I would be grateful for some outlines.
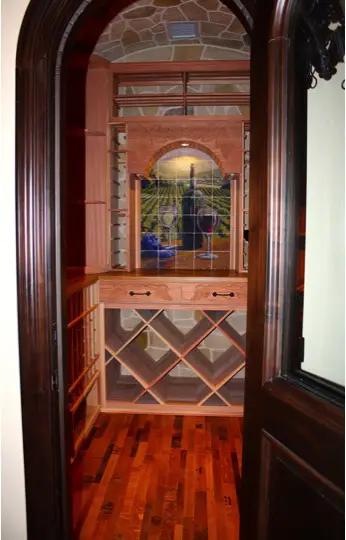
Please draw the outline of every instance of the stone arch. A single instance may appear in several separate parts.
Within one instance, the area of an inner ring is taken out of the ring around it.
[[[159,159],[166,154],[171,151],[176,149],[181,148],[183,143],[188,143],[188,148],[192,148],[203,152],[212,158],[218,166],[221,171],[223,176],[225,176],[225,171],[222,163],[220,159],[216,156],[214,152],[207,147],[200,143],[188,140],[179,140],[168,144],[162,147],[157,151],[154,154],[149,161],[145,169],[144,174],[146,176],[148,176],[152,168]]]

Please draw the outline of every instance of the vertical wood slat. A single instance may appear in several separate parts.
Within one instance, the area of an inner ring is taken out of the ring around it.
[[[107,125],[109,114],[109,74],[108,67],[104,65],[104,61],[98,62],[96,57],[92,57],[86,77],[86,118],[85,141],[85,253],[86,273],[102,272],[109,270],[109,233],[107,208],[109,204],[108,181],[108,157],[107,148],[108,140]]]

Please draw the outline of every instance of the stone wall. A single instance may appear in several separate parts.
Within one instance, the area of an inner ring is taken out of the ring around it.
[[[177,61],[247,59],[250,53],[249,38],[240,22],[231,11],[218,0],[141,0],[134,3],[119,14],[107,27],[99,39],[94,52],[113,62],[162,61]],[[198,37],[191,39],[172,39],[169,30],[169,22],[189,21],[197,23]]]

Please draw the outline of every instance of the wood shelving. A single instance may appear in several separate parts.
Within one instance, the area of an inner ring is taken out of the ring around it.
[[[86,280],[85,285],[80,288],[73,288],[68,292],[67,309],[67,335],[69,355],[68,370],[68,392],[69,408],[71,416],[72,432],[71,436],[73,449],[71,459],[74,459],[80,445],[90,429],[100,409],[100,343],[99,320],[99,283],[90,283]]]
[[[77,135],[86,137],[86,190],[75,197],[72,212],[85,208],[86,244],[85,273],[107,276],[101,287],[101,300],[106,303],[99,304],[99,283],[86,282],[69,296],[68,311],[69,375],[68,385],[69,405],[72,421],[73,459],[99,410],[185,414],[242,414],[245,356],[245,311],[247,291],[246,279],[237,273],[246,271],[245,243],[238,249],[247,220],[248,206],[249,128],[246,115],[239,118],[229,112],[223,118],[228,121],[232,114],[230,136],[239,148],[236,171],[230,178],[231,191],[230,232],[232,249],[219,251],[229,251],[229,267],[214,274],[202,269],[197,276],[178,269],[173,274],[167,269],[164,280],[155,277],[155,270],[149,270],[148,276],[140,268],[140,222],[142,177],[160,149],[153,144],[143,151],[148,162],[142,162],[137,152],[143,138],[136,136],[135,125],[140,118],[131,116],[133,106],[145,113],[140,107],[160,105],[158,113],[163,118],[166,105],[180,106],[185,117],[184,138],[192,138],[198,150],[200,131],[198,109],[199,105],[249,105],[249,64],[245,62],[177,63],[130,66],[126,64],[114,66],[95,61],[87,79],[86,131]],[[176,125],[181,119],[164,117],[169,130],[151,124],[159,120],[155,115],[144,127],[167,143],[175,140]],[[220,91],[220,84],[238,84],[239,91]],[[212,151],[223,166],[217,143]],[[173,83],[177,88],[164,94]],[[243,175],[242,171],[241,147],[243,151]],[[224,172],[234,165],[230,162]]]
[[[106,398],[103,406],[104,410],[121,410],[146,411],[146,405],[152,410],[157,406],[161,413],[163,405],[169,411],[170,406],[187,406],[196,411],[201,411],[201,407],[211,413],[214,407],[222,406],[232,414],[232,406],[242,404],[240,397],[243,381],[242,375],[245,362],[245,313],[240,311],[206,310],[124,309],[107,307],[104,312],[105,330]]]
[[[191,405],[198,405],[210,392],[207,385],[198,377],[194,376],[195,372],[187,367],[185,369],[186,376],[181,376],[173,370],[158,381],[152,389],[153,394],[166,405],[175,404],[187,403]]]
[[[109,167],[110,171],[109,192],[109,206],[110,216],[109,220],[110,230],[110,268],[123,270],[127,268],[128,264],[127,252],[128,250],[128,188],[127,157],[125,145],[126,143],[126,132],[121,124],[117,126],[110,126],[109,147]]]
[[[231,373],[238,371],[240,367],[244,365],[244,356],[236,349],[231,344],[230,347],[223,352],[216,360],[212,361],[207,358],[207,357],[198,347],[187,355],[186,359],[196,372],[207,381],[210,387],[216,387],[230,376]]]
[[[233,405],[242,405],[244,402],[244,373],[243,376],[238,378],[234,377],[222,386],[219,391],[222,396],[227,402],[228,404]],[[240,374],[242,372],[237,372]]]

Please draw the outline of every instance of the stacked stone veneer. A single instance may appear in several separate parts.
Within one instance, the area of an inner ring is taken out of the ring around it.
[[[93,52],[112,62],[192,61],[203,60],[225,60],[248,59],[250,55],[249,38],[242,25],[232,12],[218,0],[139,0],[116,16],[100,37]],[[182,115],[178,107],[132,107],[120,109],[120,116],[151,116]],[[169,22],[192,21],[196,22],[199,30],[199,37],[194,39],[171,39],[168,26]],[[188,113],[192,115],[237,114],[249,114],[249,107],[198,106],[189,108]],[[249,92],[249,85],[222,85],[210,86],[193,84],[188,86],[188,92],[236,91]],[[174,93],[180,91],[176,85],[158,87],[132,87],[122,88],[121,92],[131,94],[152,92],[157,93]]]
[[[141,0],[132,4],[115,17],[100,37],[94,52],[113,62],[118,61],[124,62],[145,61],[168,61],[241,59],[249,58],[249,39],[244,28],[232,12],[218,0]],[[194,39],[180,40],[171,39],[167,24],[180,21],[193,21],[198,23],[199,31],[199,37]]]

